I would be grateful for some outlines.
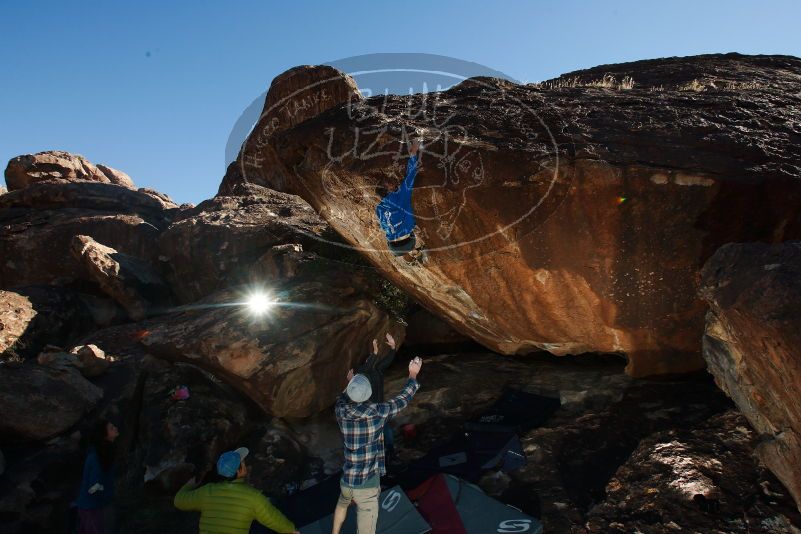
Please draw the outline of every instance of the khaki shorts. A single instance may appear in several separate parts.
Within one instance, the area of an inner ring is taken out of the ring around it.
[[[357,510],[357,534],[375,534],[379,510],[378,499],[381,489],[380,487],[372,488],[359,489],[340,484],[341,492],[338,500],[337,507],[342,507],[347,508],[351,503],[355,503]]]

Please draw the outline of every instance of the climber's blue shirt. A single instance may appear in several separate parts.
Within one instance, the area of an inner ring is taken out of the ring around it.
[[[114,469],[113,467],[107,471],[103,471],[98,455],[94,447],[90,447],[85,461],[82,481],[78,497],[75,502],[76,506],[81,509],[89,510],[102,508],[110,504],[114,495]],[[103,485],[103,489],[89,494],[89,489],[96,484]]]
[[[393,241],[411,233],[416,223],[411,202],[414,182],[417,172],[418,156],[414,155],[409,158],[405,178],[397,190],[388,194],[381,200],[376,208],[376,213],[381,227],[384,231],[388,241]]]

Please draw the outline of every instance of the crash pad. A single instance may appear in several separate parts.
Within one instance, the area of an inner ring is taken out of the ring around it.
[[[379,497],[379,513],[376,534],[423,534],[431,531],[430,527],[420,514],[400,487],[396,486],[382,492]],[[333,522],[333,512],[331,514],[311,524],[300,528],[301,534],[331,534]],[[356,534],[356,511],[355,506],[350,506],[347,517],[340,534]]]
[[[464,525],[467,534],[487,534],[491,533],[506,534],[542,534],[542,525],[537,519],[526,514],[517,509],[502,503],[485,494],[479,487],[449,475],[444,475],[449,490],[455,506]]]
[[[397,480],[406,489],[413,488],[436,473],[447,473],[471,481],[476,481],[488,470],[514,471],[527,463],[518,435],[512,433],[490,432],[461,432],[452,436],[449,441],[434,447],[424,456],[411,464],[405,472],[398,474]]]
[[[444,475],[439,474],[430,478],[414,489],[408,492],[408,496],[415,504],[419,512],[431,527],[431,534],[467,534],[466,530],[452,497]]]

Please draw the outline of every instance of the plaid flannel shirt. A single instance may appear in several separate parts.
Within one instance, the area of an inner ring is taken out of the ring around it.
[[[351,402],[345,393],[341,394],[335,405],[335,415],[344,439],[344,451],[343,482],[349,486],[357,487],[373,476],[386,474],[383,429],[388,417],[394,416],[406,407],[419,388],[418,382],[410,378],[399,395],[387,402],[375,403],[368,402],[358,403]]]

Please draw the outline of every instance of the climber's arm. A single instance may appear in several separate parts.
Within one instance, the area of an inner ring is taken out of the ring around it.
[[[402,186],[407,189],[411,189],[414,185],[414,181],[417,173],[418,161],[418,156],[415,154],[410,157],[407,163],[407,167],[406,174],[403,181]]]

